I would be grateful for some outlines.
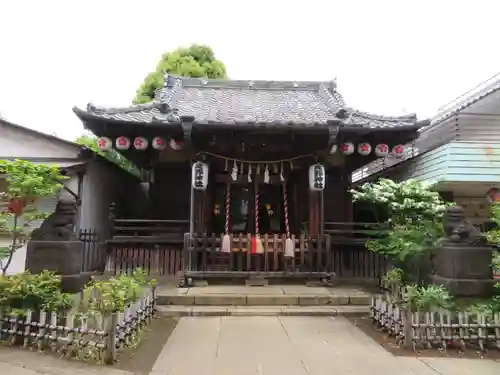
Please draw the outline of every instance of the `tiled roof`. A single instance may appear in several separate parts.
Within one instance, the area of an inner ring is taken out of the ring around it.
[[[413,126],[417,125],[416,115],[391,117],[374,115],[347,107],[334,82],[251,81],[247,80],[215,80],[199,78],[175,77],[166,75],[164,87],[157,91],[155,100],[149,103],[122,108],[101,108],[89,104],[86,111],[75,109],[78,116],[86,112],[85,117],[89,117],[129,122],[148,123],[160,121],[176,122],[180,118],[176,115],[194,117],[194,123],[246,124],[250,123],[304,125],[310,126],[326,124],[331,121],[342,119],[347,126],[354,125],[377,128]],[[344,112],[344,117],[337,117],[338,111]]]

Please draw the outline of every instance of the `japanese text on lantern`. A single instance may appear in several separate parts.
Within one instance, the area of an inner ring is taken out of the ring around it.
[[[314,189],[321,190],[324,188],[324,171],[321,167],[316,165],[314,169],[314,181],[313,183]]]

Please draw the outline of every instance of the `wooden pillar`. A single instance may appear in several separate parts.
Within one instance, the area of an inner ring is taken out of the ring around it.
[[[343,196],[344,204],[344,222],[353,222],[353,206],[352,197],[349,191],[351,188],[351,172],[349,168],[343,168],[341,173],[342,175]]]
[[[206,191],[195,191],[193,199],[194,199],[192,203],[194,207],[194,220],[193,222],[194,226],[193,230],[195,234],[203,234],[205,231],[205,211]]]
[[[313,191],[309,190],[308,192],[309,196],[309,225],[308,232],[309,230],[309,236],[317,237],[320,233],[320,204],[319,206],[320,198],[320,192]]]

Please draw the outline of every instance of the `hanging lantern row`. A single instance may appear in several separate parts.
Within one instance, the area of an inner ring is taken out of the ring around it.
[[[398,145],[394,146],[391,151],[387,144],[376,144],[373,149],[371,143],[359,143],[356,148],[353,142],[344,142],[340,146],[334,145],[330,151],[330,154],[334,154],[338,150],[344,155],[352,155],[355,151],[362,156],[366,156],[370,155],[373,151],[377,157],[384,157],[390,154],[397,157],[403,157],[405,150],[405,145]]]
[[[147,149],[150,145],[149,140],[144,137],[136,137],[131,140],[130,138],[124,136],[120,136],[116,138],[114,143],[114,147],[119,150],[127,150],[131,148],[135,148],[136,150],[143,151]],[[151,141],[151,148],[158,150],[165,150],[168,144],[172,150],[179,151],[184,148],[184,143],[177,141],[173,138],[168,141],[164,138],[160,137],[154,137]],[[100,137],[97,141],[97,145],[100,151],[110,151],[113,147],[113,142],[110,138],[106,137]]]

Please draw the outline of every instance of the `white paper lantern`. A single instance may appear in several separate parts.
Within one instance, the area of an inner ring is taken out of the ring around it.
[[[126,150],[130,148],[130,139],[126,137],[122,136],[121,136],[116,139],[115,146],[118,150]]]
[[[326,178],[325,167],[322,165],[318,163],[318,164],[311,165],[309,168],[309,186],[312,191],[320,191],[324,190],[326,183]]]
[[[370,144],[368,143],[362,143],[358,144],[357,150],[360,155],[366,156],[370,154],[372,150],[372,148]]]
[[[400,144],[395,146],[394,146],[392,150],[392,155],[393,155],[398,158],[400,158],[404,156],[405,152],[405,146]]]
[[[143,150],[147,149],[148,145],[148,141],[146,138],[142,137],[136,137],[133,142],[134,147],[138,150]]]
[[[157,150],[163,150],[166,148],[167,144],[166,140],[164,138],[160,137],[154,137],[152,141],[152,147]]]
[[[354,144],[350,142],[345,142],[347,143],[343,143],[340,148],[341,152],[345,155],[350,155],[354,153]]]
[[[379,157],[384,157],[388,155],[389,153],[389,146],[386,144],[377,144],[374,151],[376,156]]]
[[[178,151],[182,150],[184,147],[184,143],[181,141],[175,141],[177,140],[173,139],[174,138],[170,139],[170,146],[173,150]]]
[[[97,145],[100,151],[108,151],[112,149],[112,145],[113,143],[111,139],[107,137],[100,137],[97,141]]]
[[[193,164],[192,169],[192,185],[195,190],[204,190],[207,188],[208,182],[208,167],[205,163],[198,161]]]

